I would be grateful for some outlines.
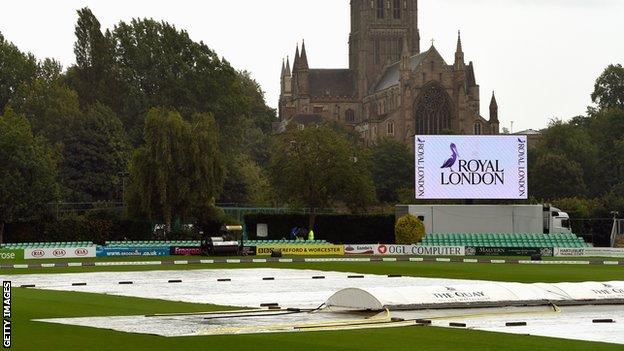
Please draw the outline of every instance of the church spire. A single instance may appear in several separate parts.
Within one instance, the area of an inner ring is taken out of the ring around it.
[[[494,91],[493,91],[491,100],[490,105],[490,122],[498,122],[498,105],[496,100]]]
[[[282,59],[281,75],[282,77],[286,76],[286,72],[285,59]]]
[[[308,63],[306,50],[305,47],[305,41],[302,41],[302,47],[300,60],[299,64],[301,69],[309,69]]]
[[[298,69],[299,63],[299,59],[300,55],[299,50],[299,46],[297,42],[296,49],[293,65],[293,71],[295,71]]]
[[[287,56],[286,61],[286,69],[285,67],[287,75],[287,76],[291,76],[291,69],[290,65],[289,56]]]
[[[457,46],[455,54],[455,69],[458,70],[463,70],[465,69],[464,56],[461,39],[461,33],[462,32],[458,31],[458,35]]]

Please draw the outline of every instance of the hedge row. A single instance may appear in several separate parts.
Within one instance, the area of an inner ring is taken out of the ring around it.
[[[325,240],[338,244],[360,244],[383,243],[391,244],[395,242],[394,233],[395,215],[316,215],[314,232],[316,240]],[[257,237],[256,233],[257,223],[267,224],[268,230],[268,240],[288,239],[293,228],[305,228],[307,234],[309,220],[309,216],[304,214],[249,214],[244,217],[247,232],[250,239],[265,239]]]
[[[98,244],[103,244],[107,241],[130,240],[146,240],[163,239],[152,232],[153,223],[146,221],[112,218],[95,218],[83,215],[78,215],[57,219],[49,219],[32,222],[7,224],[5,227],[4,242],[52,242],[75,241],[91,241]],[[207,233],[218,233],[221,223],[216,222],[197,227],[195,231],[175,231],[167,236],[167,239],[176,240],[195,240],[200,239],[199,230],[203,230]]]

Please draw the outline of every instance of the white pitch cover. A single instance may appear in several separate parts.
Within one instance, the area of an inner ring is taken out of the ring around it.
[[[527,154],[527,136],[440,136],[424,135],[415,137],[415,195],[417,199],[528,199]]]

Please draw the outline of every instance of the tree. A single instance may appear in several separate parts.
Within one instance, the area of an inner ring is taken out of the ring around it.
[[[392,139],[384,139],[372,148],[372,178],[375,185],[378,199],[383,202],[396,203],[399,199],[398,190],[404,188],[412,188],[414,176],[414,159],[413,155],[404,143],[398,142]]]
[[[552,121],[547,129],[543,131],[542,137],[538,150],[535,150],[537,154],[550,153],[558,153],[579,164],[583,172],[583,180],[593,191],[598,192],[600,191],[591,185],[594,179],[594,171],[597,165],[599,154],[598,145],[593,141],[589,130],[582,125],[573,124],[581,122],[578,118],[566,123],[559,120]]]
[[[10,105],[17,112],[26,116],[29,120],[35,134],[43,136],[53,144],[62,143],[70,130],[68,128],[81,114],[78,96],[76,92],[63,83],[60,64],[52,60],[44,60],[38,66],[37,77],[30,84],[22,84],[10,101]]]
[[[598,112],[592,116],[590,134],[597,145],[599,152],[597,158],[596,167],[594,171],[596,175],[603,175],[594,177],[595,187],[600,190],[597,195],[605,193],[614,185],[624,181],[624,110],[614,109],[605,109]]]
[[[233,203],[249,205],[270,205],[274,203],[275,198],[275,194],[267,175],[263,169],[247,154],[239,154],[230,157],[227,162],[226,173],[224,188],[219,201],[226,203]]]
[[[578,163],[569,159],[565,155],[554,153],[545,153],[538,157],[538,159],[534,162],[529,174],[531,195],[537,198],[546,199],[551,199],[580,196],[586,196],[586,187],[583,178],[583,170]]]
[[[169,233],[173,218],[187,219],[197,208],[205,208],[213,204],[221,189],[223,181],[223,165],[218,144],[218,129],[214,118],[206,114],[194,115],[191,123],[183,120],[179,113],[160,108],[150,110],[146,118],[144,138],[146,143],[136,150],[130,166],[130,182],[128,194],[129,210],[131,214],[143,215],[155,220],[163,220]]]
[[[9,101],[21,85],[29,83],[36,77],[38,68],[36,58],[31,54],[23,54],[16,46],[9,42],[0,34],[0,98],[0,112],[4,110]]]
[[[77,11],[78,19],[75,29],[76,41],[74,45],[74,51],[77,63],[68,72],[69,83],[78,93],[83,106],[91,105],[99,101],[108,104],[113,102],[117,86],[113,73],[115,66],[113,61],[114,47],[110,32],[103,34],[101,30],[101,25],[89,8],[83,8]]]
[[[187,32],[165,22],[159,22],[149,19],[135,19],[128,23],[121,22],[110,32],[110,39],[115,49],[113,54],[114,70],[122,98],[115,104],[111,106],[122,119],[135,144],[140,143],[140,133],[144,117],[150,108],[160,106],[177,110],[187,121],[195,113],[209,113],[214,116],[227,143],[236,144],[240,139],[240,124],[244,117],[250,114],[250,101],[242,93],[242,83],[238,74],[227,61],[220,59],[216,53],[201,42],[197,43],[191,40]]]
[[[613,65],[613,64],[607,67],[596,81],[594,88],[594,91],[591,96],[593,102],[597,104],[600,109],[616,108],[624,111],[624,67],[620,64]]]
[[[68,201],[106,201],[115,200],[115,192],[120,189],[122,173],[126,172],[130,149],[128,141],[121,122],[114,112],[104,105],[97,103],[92,106],[79,118],[75,120],[65,141],[63,151],[63,160],[60,166],[60,178],[63,185],[68,191]]]
[[[416,217],[410,214],[400,217],[395,226],[395,240],[396,244],[401,245],[410,245],[415,244],[419,242],[424,238],[425,234],[425,229],[424,225],[422,221]]]
[[[30,219],[43,213],[46,208],[46,204],[57,199],[58,191],[56,180],[56,162],[51,151],[46,146],[43,140],[34,136],[27,119],[23,116],[14,113],[9,107],[0,118],[0,170],[0,244],[2,241],[5,223]]]
[[[323,125],[316,128],[308,128],[302,131],[294,130],[281,135],[271,155],[270,174],[274,186],[283,200],[298,205],[312,209],[309,224],[310,229],[314,228],[315,211],[341,202],[353,209],[361,209],[372,202],[374,198],[374,190],[369,172],[366,164],[360,156],[360,152],[343,134],[339,133],[328,126]]]

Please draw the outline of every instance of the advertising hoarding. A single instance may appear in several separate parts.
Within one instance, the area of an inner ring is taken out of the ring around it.
[[[426,135],[415,137],[415,193],[416,199],[528,199],[527,153],[527,136],[442,136]]]
[[[402,245],[366,244],[364,245],[345,245],[344,250],[345,255],[378,255],[382,256],[386,255],[391,256],[401,256],[405,255],[422,256],[465,256],[465,248],[461,246],[431,246],[409,245]]]
[[[256,255],[261,256],[270,256],[273,250],[281,250],[283,255],[306,255],[310,256],[317,255],[344,255],[344,246],[340,245],[277,245],[275,246],[260,246],[256,248]]]
[[[559,257],[605,257],[624,258],[624,248],[610,248],[590,247],[585,248],[554,248],[554,256]]]
[[[83,247],[74,247],[52,248],[32,248],[24,250],[24,259],[50,259],[73,258],[81,258],[90,257],[88,258],[96,257],[96,246],[87,246]]]
[[[97,257],[128,256],[170,256],[170,247],[97,247]]]
[[[4,261],[19,260],[24,259],[24,250],[22,249],[0,249],[0,261]]]

